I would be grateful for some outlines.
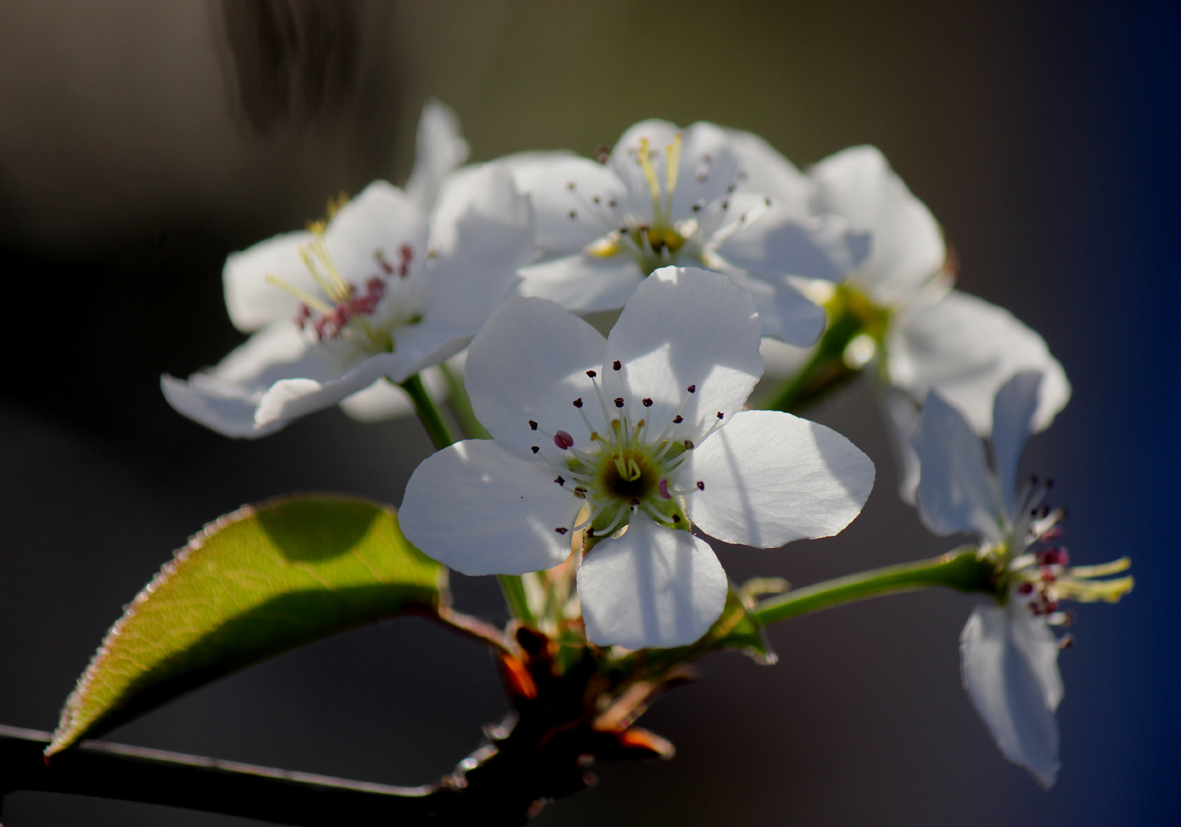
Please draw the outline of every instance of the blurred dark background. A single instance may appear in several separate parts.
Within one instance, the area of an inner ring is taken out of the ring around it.
[[[405,180],[422,100],[435,96],[457,109],[477,161],[529,148],[570,148],[589,154],[642,117],[711,121],[758,132],[801,166],[854,143],[876,143],[943,224],[962,261],[960,287],[1006,307],[1043,334],[1074,382],[1072,403],[1027,453],[1028,470],[1056,477],[1055,501],[1071,507],[1066,539],[1076,560],[1095,563],[1130,553],[1138,586],[1120,606],[1082,606],[1074,647],[1060,658],[1068,692],[1060,710],[1063,772],[1049,794],[1001,757],[959,687],[957,640],[974,598],[935,592],[889,598],[796,620],[771,632],[782,662],[766,669],[733,654],[704,660],[701,681],[667,695],[644,720],[680,749],[672,763],[601,767],[602,786],[547,807],[537,825],[632,824],[1145,825],[1181,822],[1177,635],[1170,625],[1178,582],[1179,291],[1177,275],[1181,16],[1175,3],[1049,3],[515,2],[368,3],[324,0],[3,3],[0,7],[0,241],[6,316],[0,420],[0,722],[46,730],[108,625],[171,553],[207,521],[242,504],[293,490],[351,491],[394,503],[428,444],[413,422],[364,426],[327,411],[257,443],[226,440],[172,413],[157,390],[160,372],[183,374],[216,360],[241,339],[224,315],[219,271],[227,253],[322,214],[327,197],[382,177]],[[367,780],[418,785],[447,772],[505,707],[491,662],[481,649],[418,620],[398,620],[324,641],[231,677],[112,733],[111,740]],[[841,537],[770,552],[723,551],[732,578],[779,574],[798,584],[946,550],[896,498],[886,442],[867,387],[854,387],[815,412],[875,458],[880,481],[862,517]],[[7,825],[245,825],[248,821],[98,800],[20,793],[5,804]],[[471,579],[457,585],[468,610],[499,613],[495,584]]]

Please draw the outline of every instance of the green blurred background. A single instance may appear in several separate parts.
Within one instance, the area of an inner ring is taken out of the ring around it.
[[[680,748],[672,763],[601,767],[602,786],[547,807],[536,824],[1160,824],[1178,822],[1178,645],[1171,624],[1177,575],[1178,356],[1177,203],[1181,20],[1173,3],[552,2],[283,0],[52,2],[0,4],[0,259],[6,291],[5,378],[0,388],[0,722],[46,730],[104,630],[157,567],[203,523],[241,504],[292,490],[351,491],[394,503],[428,444],[412,422],[364,426],[327,411],[257,443],[228,441],[173,414],[158,393],[158,376],[212,364],[239,340],[222,307],[220,273],[225,254],[322,214],[327,197],[384,176],[403,181],[412,162],[414,126],[424,98],[437,97],[457,110],[477,161],[524,149],[567,148],[589,155],[640,119],[708,120],[757,132],[801,166],[855,143],[876,143],[942,223],[961,260],[960,287],[1004,306],[1044,335],[1075,385],[1071,405],[1027,453],[1028,470],[1056,476],[1055,500],[1072,507],[1066,539],[1076,560],[1095,562],[1131,553],[1137,590],[1118,607],[1082,607],[1074,647],[1060,658],[1068,690],[1061,712],[1063,771],[1049,794],[1001,758],[959,687],[957,637],[974,599],[940,592],[889,598],[794,621],[771,632],[782,662],[768,669],[728,654],[703,661],[700,681],[666,696],[644,720]],[[421,784],[449,770],[505,709],[492,664],[481,649],[416,620],[398,620],[322,642],[227,679],[111,734],[112,740],[388,783]],[[722,550],[730,576],[780,575],[798,584],[946,550],[896,498],[886,441],[868,387],[855,386],[814,412],[873,456],[880,480],[863,516],[842,536],[770,552]],[[5,804],[6,825],[230,825],[247,821],[121,803],[24,793]],[[461,578],[456,590],[470,611],[500,612],[495,584]]]

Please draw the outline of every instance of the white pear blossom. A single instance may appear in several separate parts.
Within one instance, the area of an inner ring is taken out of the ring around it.
[[[929,394],[912,437],[922,472],[915,494],[921,520],[936,535],[971,531],[981,539],[981,554],[996,563],[999,604],[976,607],[961,635],[962,676],[966,690],[1006,758],[1026,768],[1044,788],[1053,785],[1058,769],[1058,733],[1054,714],[1064,692],[1057,666],[1058,651],[1070,638],[1059,639],[1049,628],[1069,620],[1058,604],[1062,599],[1116,601],[1133,586],[1131,577],[1097,581],[1093,578],[1121,572],[1130,564],[1126,558],[1101,566],[1069,567],[1067,551],[1053,543],[1061,534],[1062,510],[1050,511],[1043,501],[1050,484],[1033,481],[1016,490],[1017,465],[1026,440],[1036,426],[1043,375],[1026,371],[1011,378],[995,395],[991,440],[986,446],[965,414],[944,399],[939,389]]]
[[[992,401],[998,389],[1016,372],[1033,371],[1043,374],[1034,429],[1046,429],[1069,399],[1070,387],[1060,363],[1050,353],[1042,337],[1001,308],[951,287],[954,275],[940,226],[925,205],[910,192],[879,150],[870,146],[852,147],[823,160],[804,175],[776,151],[752,135],[733,136],[743,167],[758,171],[759,190],[800,215],[840,215],[852,229],[872,234],[872,249],[835,292],[830,283],[814,282],[804,289],[820,303],[840,302],[862,319],[868,334],[853,340],[845,358],[857,367],[880,355],[880,372],[887,386],[884,399],[902,472],[901,493],[911,503],[918,469],[908,441],[919,407],[931,389],[937,389],[967,416],[977,434],[984,436],[991,430]],[[783,353],[767,356],[785,367],[802,365],[802,360]],[[764,351],[777,350],[772,343]]]
[[[635,290],[607,339],[582,320],[547,299],[514,298],[499,307],[469,348],[467,386],[475,413],[494,439],[459,442],[423,461],[409,481],[400,514],[402,531],[425,553],[466,574],[518,574],[552,568],[567,559],[578,531],[589,550],[580,561],[576,584],[589,640],[632,648],[681,646],[700,638],[722,613],[728,581],[710,546],[692,532],[695,528],[724,542],[774,548],[796,539],[828,536],[839,532],[858,514],[873,484],[873,463],[842,436],[818,424],[778,412],[742,410],[761,373],[759,321],[751,297],[726,276],[697,269],[670,268],[656,270]]]
[[[619,308],[652,270],[669,265],[704,267],[732,275],[755,299],[764,333],[802,346],[814,342],[824,328],[824,312],[798,292],[786,276],[840,279],[869,252],[868,235],[850,232],[846,221],[836,216],[801,215],[798,210],[782,208],[758,189],[762,182],[744,168],[729,131],[702,121],[682,130],[665,121],[648,120],[627,129],[612,151],[598,162],[563,153],[532,153],[508,158],[520,187],[531,195],[537,217],[539,261],[523,270],[522,294],[549,298],[578,313]]]
[[[516,190],[511,174],[502,165],[489,165],[442,180],[439,202],[429,216],[407,193],[385,182],[374,182],[331,218],[305,232],[281,236],[245,251],[227,265],[227,294],[232,317],[240,327],[266,325],[214,368],[181,381],[165,375],[161,383],[168,401],[182,413],[228,436],[257,437],[273,432],[299,416],[337,403],[385,377],[398,383],[464,349],[492,311],[520,282],[515,272],[533,250],[532,219],[528,199]]]
[[[435,100],[428,100],[424,106],[417,129],[414,166],[405,187],[406,193],[424,214],[430,215],[437,205],[444,179],[468,159],[469,148],[461,133],[458,117],[451,108]],[[374,422],[414,413],[413,404],[401,389],[385,381],[379,381],[345,399],[339,405],[350,417],[365,422]],[[422,380],[429,395],[436,400],[446,399],[447,387],[444,377],[436,367],[429,367],[422,372]],[[447,365],[455,370],[454,356]]]

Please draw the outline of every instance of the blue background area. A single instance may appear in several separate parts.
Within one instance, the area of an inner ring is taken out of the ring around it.
[[[1152,825],[1180,822],[1177,610],[1181,328],[1177,246],[1181,239],[1181,14],[1175,4],[608,2],[585,6],[516,2],[222,4],[187,2],[0,6],[0,267],[4,267],[6,371],[0,394],[0,722],[45,730],[109,623],[169,554],[205,522],[237,506],[290,490],[348,490],[395,503],[428,442],[407,424],[360,425],[328,411],[254,444],[224,440],[174,415],[158,396],[157,376],[210,364],[240,339],[224,318],[219,273],[226,254],[321,213],[326,196],[409,170],[414,126],[423,98],[436,95],[457,109],[477,161],[528,148],[570,148],[589,155],[641,118],[704,119],[756,131],[802,166],[854,143],[876,143],[941,222],[961,261],[961,288],[1005,307],[1044,336],[1074,385],[1072,403],[1027,450],[1024,470],[1055,477],[1054,503],[1070,507],[1065,543],[1080,563],[1132,556],[1137,588],[1122,604],[1079,607],[1074,646],[1059,658],[1067,689],[1060,713],[1063,771],[1049,794],[1001,758],[960,690],[956,641],[974,598],[933,592],[884,599],[796,620],[772,631],[781,664],[766,669],[729,654],[704,661],[699,682],[669,694],[644,720],[679,747],[672,763],[602,767],[602,786],[547,808],[536,824],[666,823]],[[112,733],[113,740],[374,781],[417,785],[448,771],[505,707],[489,658],[421,621],[404,619],[327,640],[234,676]],[[798,584],[946,550],[894,496],[892,465],[869,387],[855,385],[814,412],[873,456],[880,480],[863,516],[841,537],[770,552],[721,550],[732,578],[778,574]],[[241,820],[60,796],[17,794],[5,805],[5,824],[246,824]],[[500,612],[494,584],[460,578],[456,590],[469,611]]]

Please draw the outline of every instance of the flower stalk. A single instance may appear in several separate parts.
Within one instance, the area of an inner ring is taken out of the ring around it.
[[[444,362],[440,362],[439,368],[447,385],[450,410],[461,429],[468,438],[475,439],[488,439],[492,437],[476,417],[461,377]]]
[[[843,286],[838,288],[831,299],[825,303],[829,321],[811,359],[795,375],[788,378],[761,407],[797,414],[805,407],[854,378],[865,363],[850,358],[850,345],[861,336],[869,336],[880,349],[888,314],[855,290]]]
[[[835,606],[869,598],[935,586],[942,586],[965,592],[997,593],[995,564],[980,555],[976,546],[965,546],[935,558],[884,567],[830,580],[792,591],[760,602],[751,612],[760,624],[766,625]]]
[[[411,397],[417,415],[437,451],[457,442],[428,394],[419,374],[414,374],[399,385]]]

